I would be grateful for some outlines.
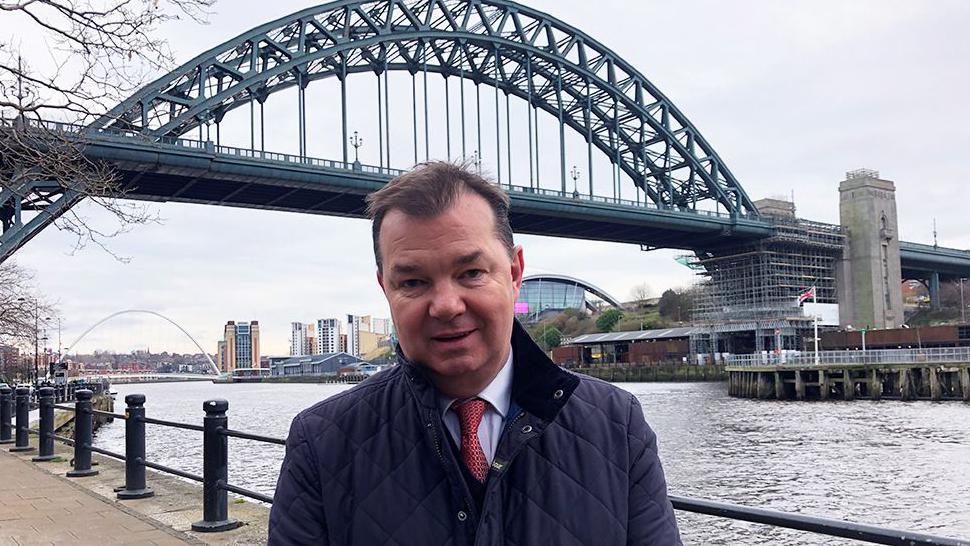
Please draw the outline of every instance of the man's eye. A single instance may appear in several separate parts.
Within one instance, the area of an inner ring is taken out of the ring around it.
[[[463,277],[467,279],[476,279],[480,278],[484,275],[484,271],[480,269],[472,269],[463,273]]]
[[[406,279],[400,283],[400,287],[407,289],[414,289],[423,286],[423,281],[416,279]]]

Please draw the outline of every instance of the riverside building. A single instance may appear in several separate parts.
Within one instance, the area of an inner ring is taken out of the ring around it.
[[[228,321],[224,329],[224,338],[218,346],[218,353],[217,357],[221,372],[232,373],[238,369],[260,369],[259,328],[258,320],[249,322],[242,322]]]

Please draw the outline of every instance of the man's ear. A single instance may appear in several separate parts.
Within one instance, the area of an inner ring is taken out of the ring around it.
[[[379,285],[382,289],[383,290],[386,296],[386,290],[383,279],[382,272],[379,268],[376,272],[376,275],[377,281]]]
[[[523,249],[521,245],[516,245],[513,250],[513,253],[511,265],[511,273],[514,299],[518,299],[519,293],[521,288],[524,272],[524,260]]]

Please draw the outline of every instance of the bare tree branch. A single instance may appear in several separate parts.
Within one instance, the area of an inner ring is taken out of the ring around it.
[[[108,166],[91,162],[84,155],[82,140],[43,128],[44,119],[85,125],[100,116],[142,86],[148,77],[172,66],[175,61],[166,41],[155,36],[161,23],[183,19],[204,23],[215,0],[21,0],[0,2],[0,16],[33,32],[45,41],[49,67],[42,69],[45,59],[39,59],[36,47],[29,55],[21,45],[0,41],[0,115],[5,121],[0,128],[0,188],[10,196],[0,203],[0,216],[4,230],[12,228],[14,200],[43,203],[47,197],[35,189],[36,181],[55,182],[60,192],[75,191],[109,213],[115,228],[101,229],[72,209],[56,220],[55,225],[75,236],[75,250],[92,243],[121,259],[107,248],[105,241],[136,226],[159,219],[148,206],[120,201],[125,193],[117,177]]]

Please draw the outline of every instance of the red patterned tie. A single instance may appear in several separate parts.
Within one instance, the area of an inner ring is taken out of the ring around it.
[[[459,420],[461,436],[460,449],[463,461],[466,466],[473,476],[481,482],[484,482],[488,471],[488,463],[478,437],[478,429],[486,409],[486,402],[478,398],[473,398],[460,402],[456,402],[451,405],[451,409],[457,414]]]

